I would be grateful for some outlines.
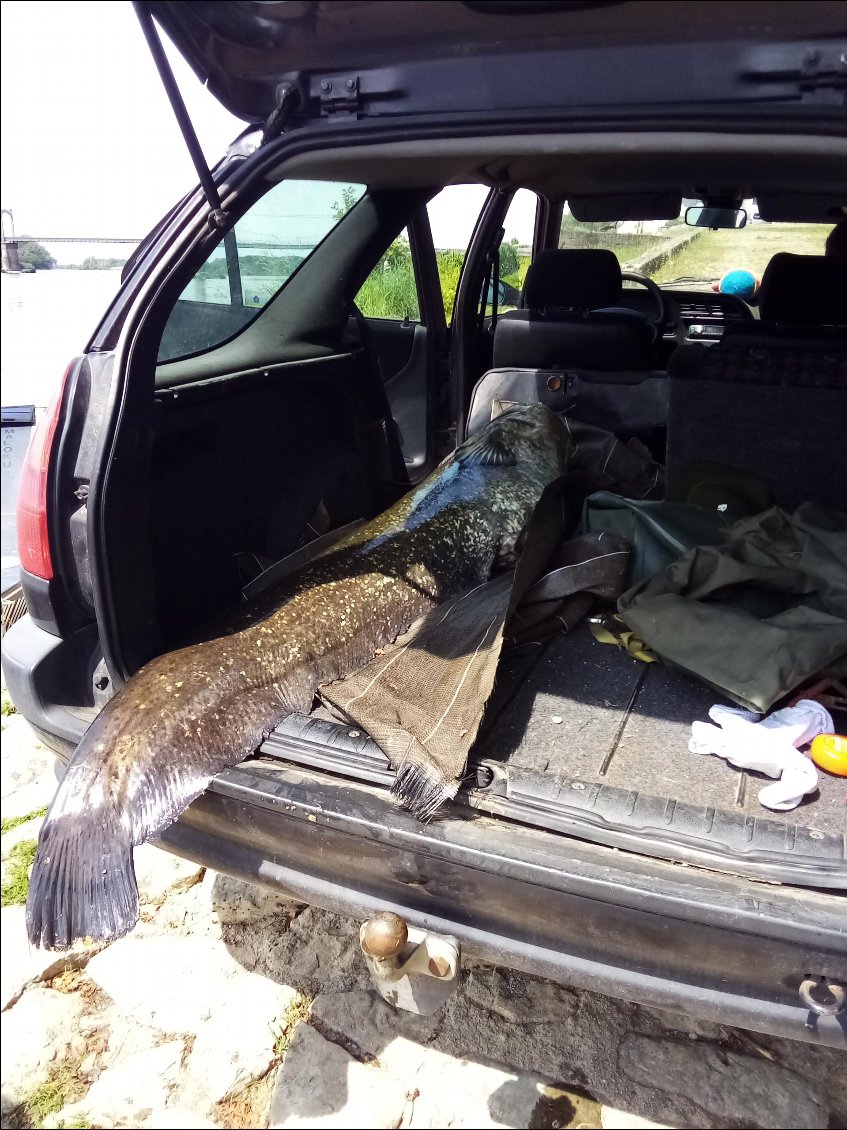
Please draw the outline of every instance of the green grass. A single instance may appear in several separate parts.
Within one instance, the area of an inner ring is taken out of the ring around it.
[[[25,840],[13,846],[4,862],[4,868],[6,875],[2,882],[2,888],[0,892],[0,906],[22,905],[26,902],[29,878],[29,871],[34,861],[37,847],[37,840]]]
[[[36,1087],[27,1097],[22,1104],[28,1117],[28,1121],[31,1126],[40,1127],[48,1116],[58,1113],[65,1105],[64,1090],[59,1081],[49,1079]]]
[[[388,267],[372,274],[365,282],[356,297],[356,303],[362,314],[366,317],[419,320],[418,298],[413,269],[410,262],[394,267]]]
[[[308,1019],[312,1002],[310,998],[298,995],[286,1007],[282,1020],[282,1029],[276,1037],[274,1044],[274,1054],[281,1059],[286,1054],[291,1044],[296,1028],[301,1021]]]
[[[831,229],[828,225],[778,224],[755,223],[739,230],[705,231],[687,247],[653,274],[654,281],[664,283],[683,276],[718,280],[730,269],[747,269],[760,279],[770,258],[778,252],[786,251],[801,254],[823,254],[825,238]]]
[[[0,834],[6,834],[14,829],[35,819],[44,817],[47,812],[47,805],[26,815],[8,818],[4,817],[0,821]]]
[[[830,227],[824,225],[778,224],[752,223],[740,230],[702,231],[694,241],[652,275],[656,282],[664,283],[683,276],[718,280],[726,271],[738,268],[748,269],[760,278],[771,256],[780,250],[803,254],[821,254]],[[365,317],[417,321],[420,316],[415,278],[408,244],[400,238],[390,247],[384,259],[364,283],[356,298],[357,305]],[[569,235],[565,246],[605,246],[613,251],[624,269],[648,252],[659,252],[667,241],[675,238],[686,229],[676,224],[663,235],[617,236],[610,232],[588,238],[579,233]],[[465,253],[459,250],[438,250],[436,256],[446,318],[450,322]],[[522,287],[531,259],[520,255],[518,270],[502,276],[503,280],[518,289]]]
[[[70,1103],[78,1101],[85,1090],[78,1073],[78,1063],[65,1063],[52,1070],[49,1078],[33,1089],[20,1104],[16,1111],[19,1123],[32,1128],[40,1128],[48,1117],[57,1113]],[[65,1130],[90,1130],[92,1123],[82,1115],[76,1115],[67,1122],[63,1121],[57,1125]]]
[[[405,254],[401,240],[391,246],[398,252],[387,257],[365,282],[356,296],[356,304],[365,317],[418,320],[420,316],[415,278],[410,256]],[[458,250],[440,250],[435,253],[446,320],[450,323],[465,252]],[[531,261],[528,256],[520,256],[517,271],[503,277],[503,281],[520,289]]]
[[[0,700],[0,714],[4,717],[9,717],[17,713],[16,708],[9,697],[5,688],[2,689],[2,697]]]

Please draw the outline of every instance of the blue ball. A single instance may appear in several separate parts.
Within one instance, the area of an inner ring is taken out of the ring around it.
[[[752,298],[755,294],[757,287],[757,280],[751,271],[741,269],[735,269],[724,274],[720,281],[719,288],[721,293],[735,295],[744,299]]]

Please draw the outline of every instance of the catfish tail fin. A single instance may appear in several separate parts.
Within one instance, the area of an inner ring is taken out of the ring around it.
[[[51,820],[49,815],[42,829],[28,892],[26,914],[27,930],[31,944],[49,949],[65,949],[81,938],[107,939],[122,936],[134,927],[138,917],[138,893],[133,865],[131,836],[114,810],[107,807],[97,812],[84,811],[62,814]]]
[[[27,898],[27,929],[31,943],[51,949],[65,949],[81,938],[110,940],[128,933],[138,921],[139,903],[132,849],[168,827],[208,785],[217,774],[247,757],[295,703],[310,705],[313,689],[304,682],[302,688],[293,678],[277,687],[242,687],[233,681],[227,697],[215,702],[174,699],[146,726],[139,723],[139,706],[162,697],[156,683],[183,677],[184,653],[171,653],[150,664],[106,705],[83,737],[60,784],[41,831]]]

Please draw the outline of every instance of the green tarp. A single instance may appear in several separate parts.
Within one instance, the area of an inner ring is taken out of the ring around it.
[[[702,679],[744,707],[761,713],[823,668],[835,664],[847,655],[847,514],[806,503],[791,514],[775,507],[735,524],[727,533],[725,544],[695,547],[658,573],[627,591],[618,601],[618,612],[625,623],[661,657]]]

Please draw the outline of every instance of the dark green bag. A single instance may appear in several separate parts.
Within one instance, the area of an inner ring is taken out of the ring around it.
[[[585,532],[607,532],[624,538],[630,543],[631,553],[628,583],[634,585],[669,565],[686,551],[698,545],[715,545],[721,543],[727,530],[737,521],[768,509],[772,504],[770,490],[765,482],[747,472],[721,464],[711,463],[690,464],[678,477],[671,501],[648,501],[626,497],[609,491],[597,491],[586,500],[583,513],[582,527]]]
[[[718,544],[722,541],[730,524],[724,513],[684,503],[628,499],[608,491],[598,491],[585,500],[581,528],[586,532],[605,532],[624,539],[629,543],[631,551],[627,584],[634,585],[665,568],[693,546]]]
[[[847,513],[805,503],[792,514],[775,507],[732,526],[721,545],[701,545],[685,553],[668,567],[623,594],[617,608],[624,622],[661,657],[704,680],[744,707],[765,713],[775,702],[826,667],[839,662],[847,652]]]

